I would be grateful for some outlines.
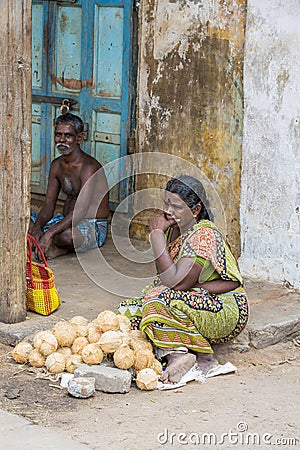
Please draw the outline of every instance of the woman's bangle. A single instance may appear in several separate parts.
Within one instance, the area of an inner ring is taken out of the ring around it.
[[[151,237],[154,232],[157,236],[158,235],[164,236],[163,237],[165,241],[165,232],[164,234],[163,230],[157,229],[155,229],[149,232],[149,236],[148,238],[151,243],[151,241],[152,237]]]

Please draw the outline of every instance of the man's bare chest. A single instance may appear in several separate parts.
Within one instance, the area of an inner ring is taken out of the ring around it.
[[[70,198],[73,198],[78,196],[80,191],[81,185],[80,177],[79,176],[75,176],[75,174],[62,174],[60,178],[60,182],[62,191]]]

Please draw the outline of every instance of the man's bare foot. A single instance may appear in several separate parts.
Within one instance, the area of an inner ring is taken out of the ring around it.
[[[47,256],[47,260],[53,259],[59,256],[60,256],[64,255],[68,253],[68,250],[63,249],[55,246],[54,245],[50,245],[52,246],[50,247]]]
[[[196,355],[189,353],[172,353],[166,356],[168,362],[167,367],[160,377],[160,380],[164,383],[178,383],[184,374],[188,372],[194,365],[196,361]]]
[[[204,375],[207,374],[208,371],[214,367],[218,366],[218,362],[214,355],[211,354],[197,353],[197,357],[196,355],[197,361],[197,365],[198,367]]]

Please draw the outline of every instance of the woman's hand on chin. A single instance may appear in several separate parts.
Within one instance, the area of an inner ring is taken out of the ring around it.
[[[159,230],[164,232],[171,226],[176,224],[176,221],[172,218],[168,218],[163,214],[156,216],[150,221],[149,228],[150,232],[154,231],[155,230]]]

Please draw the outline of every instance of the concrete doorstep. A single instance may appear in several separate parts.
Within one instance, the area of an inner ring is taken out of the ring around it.
[[[75,254],[68,254],[48,262],[54,272],[56,284],[63,304],[53,313],[47,317],[28,311],[27,318],[24,322],[13,324],[0,323],[0,342],[13,346],[25,338],[33,335],[38,331],[52,328],[55,323],[61,320],[69,320],[72,316],[81,315],[92,321],[102,311],[106,309],[115,310],[119,304],[124,298],[137,295],[140,291],[154,275],[155,271],[153,263],[137,263],[129,260],[116,250],[111,238],[107,242],[100,252],[96,249],[81,255],[79,260]],[[253,347],[259,349],[281,342],[285,342],[300,337],[300,292],[276,284],[250,279],[244,281],[250,305],[250,319],[244,332],[234,340],[224,345],[233,350],[246,351]],[[140,255],[147,254],[148,248],[145,243],[141,241],[137,245]],[[128,254],[132,249],[125,250],[123,254]]]

